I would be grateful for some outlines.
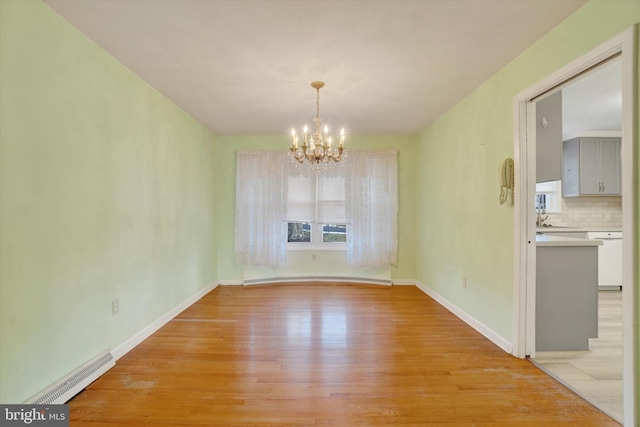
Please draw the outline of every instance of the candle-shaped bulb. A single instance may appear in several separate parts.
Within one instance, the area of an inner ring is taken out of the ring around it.
[[[332,142],[332,138],[330,135],[327,140],[327,144],[330,149]]]
[[[296,136],[295,135],[293,144],[295,149],[297,150],[298,148],[298,136]]]
[[[343,147],[344,143],[344,137],[345,135],[344,128],[342,128],[340,134],[340,147]]]
[[[308,127],[305,123],[304,129],[303,127],[304,139],[304,144],[308,143],[307,142]]]

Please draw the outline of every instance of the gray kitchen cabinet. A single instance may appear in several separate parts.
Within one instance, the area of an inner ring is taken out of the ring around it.
[[[589,349],[589,338],[598,338],[598,246],[537,246],[536,260],[535,346],[537,351],[584,351]]]
[[[536,182],[540,182],[557,181],[561,179],[562,169],[562,91],[558,91],[536,103]]]
[[[596,137],[581,137],[571,139],[563,142],[563,158],[562,181],[563,197],[570,197],[588,195],[621,195],[621,163],[620,154],[621,138],[615,137],[604,138]]]

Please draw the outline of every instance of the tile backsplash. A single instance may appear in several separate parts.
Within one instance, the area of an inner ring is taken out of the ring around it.
[[[553,212],[548,214],[548,218],[545,222],[549,223],[555,226],[582,227],[607,227],[618,228],[622,227],[622,197],[618,196],[602,196],[586,197],[581,197],[561,198],[561,212]]]

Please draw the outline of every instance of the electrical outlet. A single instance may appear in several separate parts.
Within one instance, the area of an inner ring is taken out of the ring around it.
[[[118,314],[119,310],[119,304],[117,299],[112,301],[112,315],[114,315]]]
[[[462,285],[465,289],[467,286],[467,278],[465,275],[462,279]]]

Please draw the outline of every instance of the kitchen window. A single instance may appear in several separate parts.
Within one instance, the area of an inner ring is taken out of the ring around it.
[[[548,182],[536,183],[536,196],[535,203],[536,211],[553,212],[561,212],[561,181],[550,181]]]

